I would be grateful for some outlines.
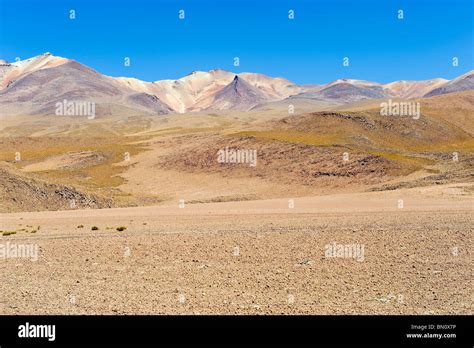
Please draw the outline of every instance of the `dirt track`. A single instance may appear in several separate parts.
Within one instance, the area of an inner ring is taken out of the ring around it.
[[[456,186],[425,189],[294,199],[295,207],[290,209],[286,199],[266,201],[185,205],[182,209],[177,206],[8,214],[0,215],[1,229],[10,231],[28,225],[42,228],[34,234],[22,231],[10,236],[3,236],[0,243],[37,244],[40,248],[38,261],[22,258],[1,258],[0,309],[3,314],[27,314],[202,313],[226,314],[235,313],[295,313],[318,314],[347,313],[398,313],[423,314],[472,313],[471,271],[472,261],[472,196],[460,194]],[[363,257],[330,258],[325,255],[326,245],[333,242],[344,245],[355,244],[364,247]],[[117,226],[128,227],[124,232],[116,231]],[[93,225],[99,226],[99,231],[90,231]],[[399,208],[398,201],[403,198],[403,208]]]

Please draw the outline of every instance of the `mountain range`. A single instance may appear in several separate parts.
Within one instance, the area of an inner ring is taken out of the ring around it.
[[[125,112],[152,114],[183,113],[210,110],[248,110],[275,102],[282,102],[291,104],[300,100],[315,104],[338,105],[370,99],[393,98],[420,98],[460,91],[474,89],[474,70],[452,80],[438,78],[420,81],[397,81],[385,84],[367,81],[350,79],[339,79],[323,85],[299,85],[280,77],[275,78],[256,73],[234,73],[220,69],[211,70],[207,72],[196,71],[176,80],[164,80],[149,82],[127,77],[113,77],[104,75],[76,61],[45,53],[29,59],[11,63],[0,60],[0,111],[2,115],[31,114],[45,115],[54,113],[56,103],[64,100],[96,102],[98,115],[106,115]]]

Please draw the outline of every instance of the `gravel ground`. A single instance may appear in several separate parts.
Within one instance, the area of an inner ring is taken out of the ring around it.
[[[32,213],[3,215],[4,228],[42,225],[36,233],[19,232],[13,235],[0,237],[0,245],[37,244],[39,251],[38,258],[0,258],[0,309],[3,314],[366,314],[472,314],[472,210],[468,199],[454,204],[417,205],[419,209],[360,209],[354,212],[311,209],[272,213],[252,209],[248,211],[183,209],[174,215],[170,209],[130,208],[110,210],[105,215],[99,211]],[[332,257],[326,253],[327,245],[333,243],[357,247],[360,254]],[[218,203],[207,206],[217,207],[232,206]],[[93,223],[99,227],[99,231],[90,231]],[[117,226],[127,226],[125,231],[116,231]],[[240,202],[236,206],[241,207],[252,203]],[[371,193],[372,197],[380,197],[379,193]]]

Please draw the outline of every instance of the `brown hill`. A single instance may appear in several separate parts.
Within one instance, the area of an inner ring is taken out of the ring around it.
[[[82,192],[76,188],[46,182],[26,175],[18,171],[14,171],[11,166],[3,162],[0,165],[0,195],[2,198],[0,201],[0,212],[34,211],[53,210],[86,209],[84,208],[104,208],[112,206],[112,200],[93,194],[89,194]]]

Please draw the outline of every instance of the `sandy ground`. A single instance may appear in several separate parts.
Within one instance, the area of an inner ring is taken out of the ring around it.
[[[26,226],[42,227],[35,233],[20,231],[13,235],[0,237],[0,245],[38,245],[38,258],[0,258],[0,309],[2,314],[167,314],[171,313],[254,314],[319,314],[422,313],[449,314],[472,313],[472,196],[465,193],[462,184],[395,191],[354,194],[344,194],[305,198],[239,202],[177,205],[114,209],[5,214],[0,214],[0,229],[4,231],[18,230]],[[357,245],[364,248],[363,253],[334,258],[326,253],[326,246],[334,242],[341,245]],[[128,227],[123,231],[116,231],[117,226]],[[91,231],[92,226],[100,227],[98,231]]]

